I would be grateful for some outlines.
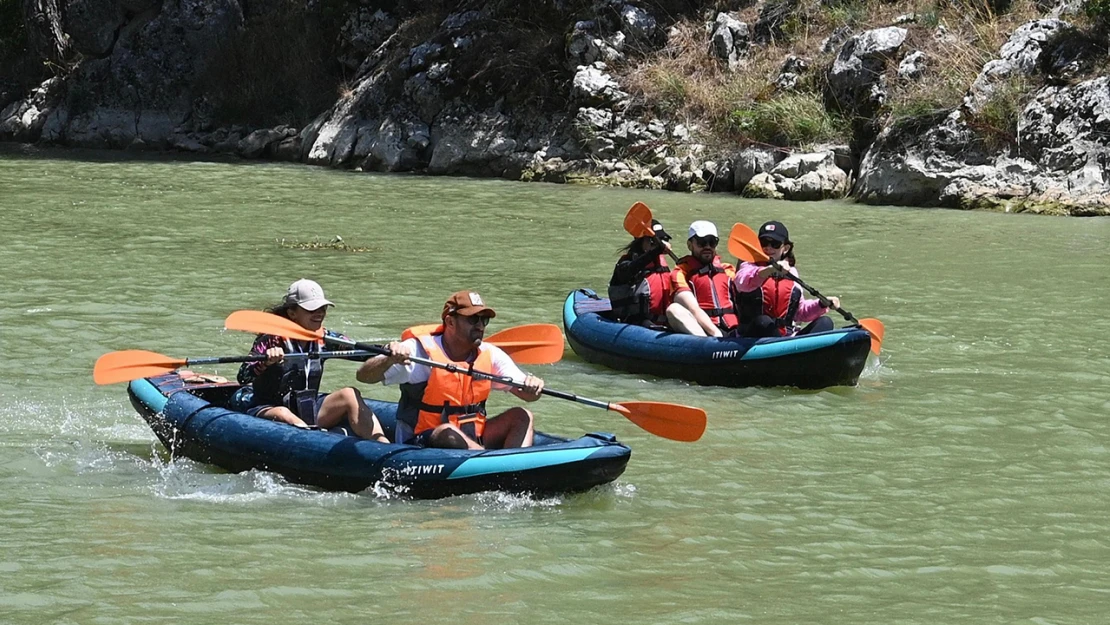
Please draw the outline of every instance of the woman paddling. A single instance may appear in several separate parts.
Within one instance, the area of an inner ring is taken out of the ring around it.
[[[284,359],[286,353],[308,353],[320,351],[320,343],[294,340],[267,334],[257,336],[250,354],[266,355],[267,360],[243,363],[237,378],[241,384],[254,384],[253,406],[246,413],[259,417],[291,424],[302,428],[314,424],[324,430],[348,423],[355,434],[363,438],[388,443],[381,426],[371,409],[364,403],[358,390],[352,387],[341,388],[320,399],[319,389],[323,371],[323,360],[318,358]],[[282,302],[270,308],[268,312],[290,319],[308,330],[317,330],[321,328],[329,307],[335,305],[325,298],[322,288],[314,280],[302,279],[291,284]]]
[[[615,320],[633,324],[667,326],[666,309],[671,302],[672,290],[670,271],[665,255],[670,249],[670,236],[663,228],[661,223],[653,219],[652,223],[654,236],[637,237],[622,249],[623,253],[616,265],[608,287],[608,293],[612,307],[612,316]]]
[[[736,303],[740,323],[737,334],[747,337],[773,337],[799,335],[831,330],[834,326],[831,318],[823,316],[828,309],[819,300],[803,298],[801,287],[791,277],[798,277],[794,252],[794,243],[790,241],[787,228],[779,221],[768,221],[759,228],[758,237],[762,250],[771,260],[766,263],[743,262],[737,272],[733,284],[738,295]],[[834,309],[840,305],[838,297],[827,297]],[[800,330],[797,324],[809,323]]]

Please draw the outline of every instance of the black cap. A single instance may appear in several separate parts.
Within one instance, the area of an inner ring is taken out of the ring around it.
[[[770,221],[765,223],[759,228],[758,235],[760,239],[766,238],[786,243],[789,239],[788,229],[780,222],[776,221]]]
[[[665,231],[662,225],[658,220],[652,219],[652,228],[654,232],[656,237],[663,241],[670,241],[672,237]]]

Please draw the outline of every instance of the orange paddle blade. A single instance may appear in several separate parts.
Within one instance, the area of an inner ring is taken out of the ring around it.
[[[691,442],[699,440],[706,429],[707,419],[706,412],[700,408],[661,402],[623,402],[618,404],[610,404],[609,409],[618,412],[643,429],[658,436],[672,440],[684,442]]]
[[[94,382],[99,385],[127,382],[138,379],[160,375],[171,372],[186,364],[186,360],[173,358],[153,352],[141,350],[124,350],[105,354],[98,358],[94,366],[93,374]]]
[[[637,202],[631,206],[624,219],[624,229],[634,237],[638,238],[655,235],[652,226],[652,221],[653,217],[650,208],[645,204],[641,202]]]
[[[564,352],[564,338],[559,327],[553,324],[529,324],[505,329],[485,338],[483,341],[497,346],[504,350],[517,364],[550,364],[560,361]]]
[[[325,332],[321,329],[312,332],[291,320],[274,314],[260,311],[242,310],[231,313],[225,320],[225,329],[250,332],[258,334],[270,334],[298,340],[313,341],[322,340]]]
[[[885,328],[883,324],[880,320],[873,318],[867,318],[859,320],[860,326],[864,328],[871,336],[870,350],[877,355],[881,352],[881,345],[885,332]]]
[[[763,252],[756,233],[749,227],[741,223],[736,223],[730,232],[728,244],[728,251],[739,260],[746,262],[769,262],[769,257]]]

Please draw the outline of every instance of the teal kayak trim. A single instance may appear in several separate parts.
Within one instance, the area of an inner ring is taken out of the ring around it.
[[[597,446],[591,448],[539,451],[528,453],[519,453],[508,455],[496,455],[480,456],[467,459],[449,475],[447,479],[457,479],[489,474],[521,471],[577,462],[585,459],[598,450]]]
[[[741,360],[753,360],[771,358],[817,350],[829,347],[837,343],[846,336],[846,332],[839,331],[808,336],[794,336],[787,339],[753,345],[741,356]]]
[[[132,391],[144,404],[157,413],[162,413],[168,401],[168,397],[162,394],[163,393],[147,379],[140,379],[130,382],[130,387]]]

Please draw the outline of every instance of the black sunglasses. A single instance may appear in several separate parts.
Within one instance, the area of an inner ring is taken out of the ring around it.
[[[464,319],[474,326],[479,324],[483,327],[487,327],[493,317],[486,315],[470,315],[470,316],[455,314],[457,318]]]
[[[767,238],[762,238],[759,240],[762,247],[769,247],[773,249],[779,249],[783,246],[783,242]]]
[[[696,236],[692,238],[696,244],[701,247],[706,247],[715,248],[719,242],[719,238],[711,236],[707,237],[700,237]]]

